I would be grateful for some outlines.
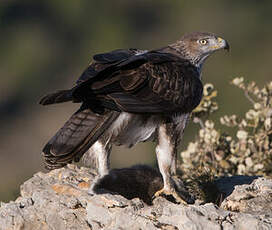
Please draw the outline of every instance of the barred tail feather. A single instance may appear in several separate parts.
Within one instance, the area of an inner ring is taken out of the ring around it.
[[[110,111],[106,112],[102,115],[96,114],[92,112],[89,108],[82,108],[71,116],[71,117],[57,133],[51,139],[45,146],[42,154],[44,158],[45,162],[45,167],[48,169],[53,169],[62,167],[69,163],[73,161],[78,161],[81,157],[97,140],[108,128],[117,117],[120,113]]]

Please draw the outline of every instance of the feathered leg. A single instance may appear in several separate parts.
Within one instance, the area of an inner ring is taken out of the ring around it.
[[[89,150],[87,154],[88,154],[91,159],[92,157],[92,161],[94,161],[98,171],[98,175],[96,179],[92,184],[90,187],[88,192],[91,194],[97,193],[94,190],[94,188],[97,182],[102,178],[109,173],[110,167],[110,154],[112,146],[111,145],[109,142],[109,137],[107,138],[103,137],[94,143],[94,144]]]
[[[155,193],[154,198],[162,195],[171,196],[179,203],[192,203],[192,199],[186,190],[181,180],[176,177],[176,171],[177,149],[178,139],[176,135],[174,135],[173,130],[173,124],[160,124],[158,131],[158,143],[156,149],[156,154],[160,172],[162,175],[164,184],[163,188]]]

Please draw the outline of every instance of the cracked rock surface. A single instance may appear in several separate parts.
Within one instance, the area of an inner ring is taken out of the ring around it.
[[[162,229],[166,230],[183,229],[187,230],[194,229],[200,230],[205,229],[213,230],[214,229],[240,229],[238,230],[272,229],[272,180],[261,178],[238,176],[226,178],[222,178],[216,181],[216,185],[219,191],[227,196],[219,207],[212,203],[208,203],[201,205],[189,205],[175,204],[161,197],[155,199],[152,205],[148,205],[138,198],[129,200],[120,195],[115,195],[107,193],[93,196],[88,194],[88,189],[95,177],[95,173],[83,167],[79,168],[70,164],[68,167],[55,170],[48,173],[38,173],[21,185],[21,196],[14,201],[7,203],[1,203],[0,208],[0,229],[39,229],[43,230],[82,229],[133,229]]]

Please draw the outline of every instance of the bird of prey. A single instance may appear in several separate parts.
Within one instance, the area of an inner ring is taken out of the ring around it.
[[[100,178],[109,173],[109,157],[112,144],[131,147],[139,142],[150,140],[157,141],[156,153],[159,169],[163,179],[163,188],[156,192],[155,196],[166,195],[171,195],[179,202],[187,201],[182,194],[177,191],[174,178],[176,170],[177,147],[183,135],[184,130],[191,112],[201,101],[203,88],[201,80],[201,72],[204,61],[214,52],[221,49],[230,49],[227,41],[211,33],[203,32],[194,32],[185,35],[176,42],[156,50],[120,49],[106,53],[94,55],[93,61],[82,74],[77,81],[74,87],[67,90],[60,90],[45,96],[41,99],[40,104],[45,105],[70,101],[82,104],[79,108],[56,134],[49,141],[45,146],[42,153],[47,168],[52,169],[62,167],[73,161],[78,161],[86,151],[95,157]]]

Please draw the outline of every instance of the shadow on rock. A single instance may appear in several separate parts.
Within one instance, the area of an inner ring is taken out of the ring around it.
[[[121,195],[128,199],[139,198],[145,202],[146,204],[151,205],[152,203],[152,198],[156,191],[160,190],[163,186],[162,178],[160,174],[157,170],[146,165],[138,165],[128,168],[112,169],[109,174],[100,179],[96,184],[93,189],[94,192],[98,194],[102,194],[106,193],[117,194]]]
[[[226,177],[222,177],[218,179],[217,178],[214,182],[219,192],[223,193],[224,197],[226,197],[230,195],[233,191],[235,187],[235,186],[240,185],[250,184],[256,179],[260,177],[256,176],[250,176],[238,175],[234,175],[236,176]]]
[[[158,170],[146,165],[137,165],[129,168],[112,169],[109,174],[100,179],[93,188],[93,191],[98,194],[106,194],[104,193],[118,194],[128,199],[139,198],[149,205],[152,205],[152,198],[156,191],[160,190],[163,186],[163,180]],[[228,177],[224,177],[216,179],[207,174],[202,174],[185,182],[186,187],[190,193],[197,201],[197,203],[202,204],[210,202],[214,203],[220,206],[224,199],[232,193],[236,185],[250,184],[253,180],[259,178],[256,176],[243,176],[241,175]],[[167,199],[173,202],[171,198]]]

